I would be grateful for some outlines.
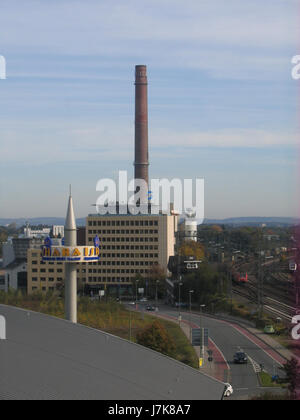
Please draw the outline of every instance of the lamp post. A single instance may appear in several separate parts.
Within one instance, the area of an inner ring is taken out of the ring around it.
[[[158,288],[159,280],[156,280],[156,311],[158,311]]]
[[[132,318],[131,309],[129,312],[129,340],[131,343],[132,331]]]
[[[178,286],[179,284],[179,314],[178,316],[179,324],[180,326],[181,318],[181,287],[183,283],[181,281],[181,277],[180,275],[180,280]]]
[[[190,331],[190,341],[192,338],[192,333],[191,318],[191,299],[192,293],[195,291],[191,290],[189,292],[189,304],[190,302],[189,309],[190,309],[189,314]]]
[[[136,279],[136,311],[138,308],[138,302],[137,304],[138,300],[138,292],[137,288],[138,282],[140,280]]]
[[[207,305],[203,304],[201,305],[200,306],[200,326],[202,337],[202,345],[200,347],[200,358],[203,359],[204,357],[204,336],[203,319],[203,308],[207,307],[205,306]]]

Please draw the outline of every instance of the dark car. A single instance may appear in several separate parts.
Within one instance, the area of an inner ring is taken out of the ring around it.
[[[148,311],[155,311],[155,307],[151,306],[147,306],[146,309]]]
[[[237,352],[234,356],[234,363],[237,364],[246,364],[248,363],[248,359],[247,355],[243,352]]]

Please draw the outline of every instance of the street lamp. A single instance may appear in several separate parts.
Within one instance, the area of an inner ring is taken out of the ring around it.
[[[181,281],[181,277],[180,275],[179,288],[179,317],[178,315],[179,325],[181,321],[181,287],[183,284]]]
[[[203,310],[206,306],[207,305],[204,304],[200,305],[200,326],[202,338],[202,344],[200,348],[200,358],[203,359],[204,357],[204,336],[203,319]]]
[[[138,294],[137,288],[138,282],[140,280],[136,279],[136,311],[138,309],[138,305],[137,300],[138,302],[138,296],[137,298]]]
[[[190,331],[190,341],[192,338],[192,333],[191,318],[191,299],[192,293],[195,293],[193,292],[195,291],[191,290],[189,292],[189,301],[190,305],[189,308],[190,310],[189,315]]]
[[[156,311],[158,311],[158,288],[159,280],[156,280]]]

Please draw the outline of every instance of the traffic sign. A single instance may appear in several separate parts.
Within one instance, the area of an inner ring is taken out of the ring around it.
[[[206,328],[202,329],[200,328],[196,328],[192,329],[192,345],[195,346],[208,346],[209,332],[210,331]],[[204,343],[202,343],[202,340],[204,336]]]

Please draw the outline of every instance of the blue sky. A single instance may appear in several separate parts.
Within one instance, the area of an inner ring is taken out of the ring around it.
[[[299,83],[291,79],[291,57],[299,53],[299,2],[292,0],[185,0],[128,0],[50,0],[2,0],[0,18],[0,54],[7,58],[7,80],[0,80],[0,170],[0,217],[61,216],[65,214],[68,185],[72,182],[77,216],[85,216],[94,209],[89,205],[97,200],[96,184],[99,178],[115,177],[118,170],[127,170],[132,174],[134,131],[134,65],[147,63],[149,79],[149,129],[151,177],[185,178],[204,177],[206,186],[205,215],[212,218],[243,216],[294,216],[298,214],[297,206],[298,144],[299,139],[298,96]]]

